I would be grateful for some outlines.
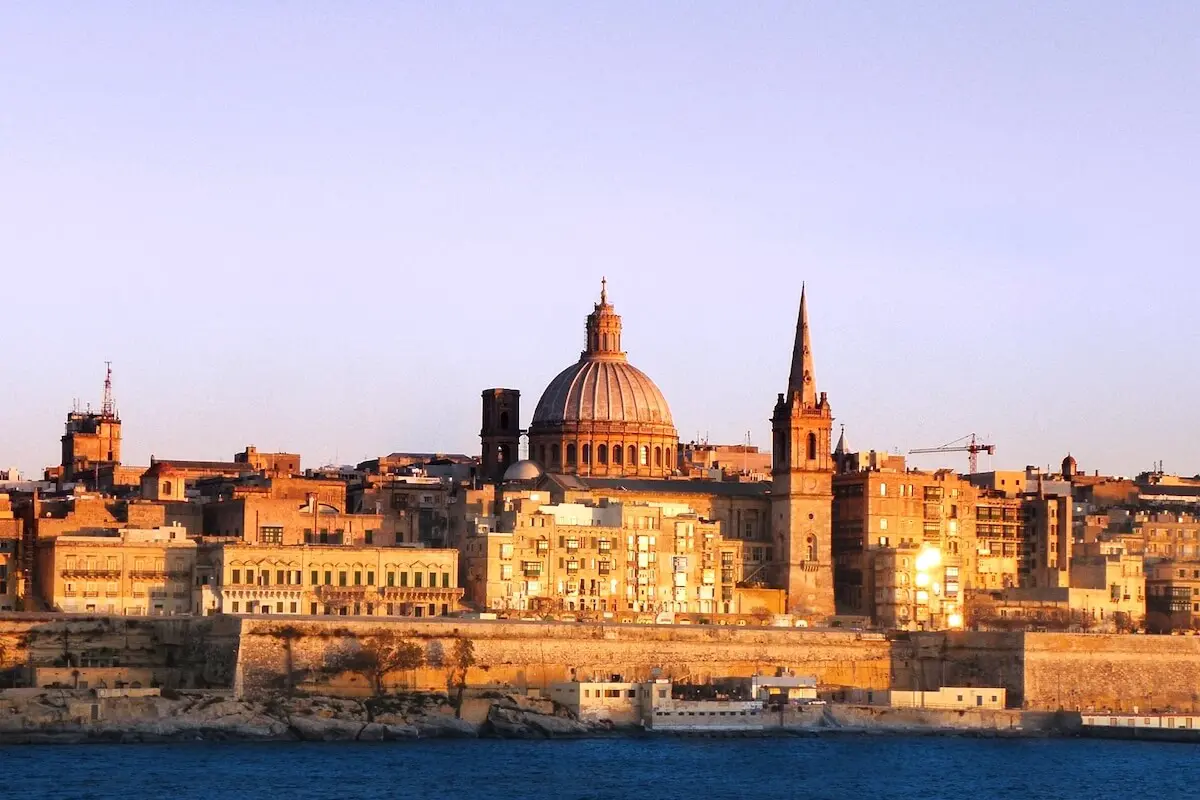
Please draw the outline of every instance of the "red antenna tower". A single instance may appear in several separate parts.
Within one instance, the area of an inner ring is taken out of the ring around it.
[[[106,361],[106,374],[101,412],[104,417],[115,417],[116,414],[112,391],[112,378],[111,361]]]

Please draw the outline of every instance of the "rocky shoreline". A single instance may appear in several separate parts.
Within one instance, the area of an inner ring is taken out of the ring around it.
[[[361,700],[318,696],[281,696],[258,700],[242,700],[216,694],[186,692],[138,697],[92,697],[87,692],[47,689],[5,693],[0,699],[0,744],[115,742],[260,741],[397,741],[439,738],[502,738],[525,739],[589,736],[609,732],[609,728],[579,721],[559,705],[512,694],[470,700],[471,719],[459,719],[445,695],[416,693]]]

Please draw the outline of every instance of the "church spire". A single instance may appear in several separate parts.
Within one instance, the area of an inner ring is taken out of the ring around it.
[[[805,288],[802,283],[802,292],[790,373],[788,385],[788,397],[797,392],[801,394],[802,404],[808,406],[816,405],[817,399],[810,341]]]

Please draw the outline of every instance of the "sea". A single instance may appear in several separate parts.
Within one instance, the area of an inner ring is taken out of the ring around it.
[[[836,735],[807,738],[618,738],[536,741],[488,740],[438,740],[392,743],[250,743],[30,745],[0,747],[0,797],[99,800],[266,798],[432,799],[475,798],[617,798],[706,800],[737,798],[976,800],[1035,797],[1039,800],[1128,800],[1148,794],[1177,798],[1200,797],[1200,753],[1198,745],[1077,739],[999,739],[935,736]]]

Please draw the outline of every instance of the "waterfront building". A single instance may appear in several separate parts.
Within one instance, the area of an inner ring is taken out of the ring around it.
[[[953,710],[962,710],[978,708],[995,710],[1006,708],[1007,692],[1004,687],[979,687],[945,686],[936,690],[922,691],[909,691],[891,690],[888,694],[888,704],[895,708],[919,708]]]
[[[444,616],[458,610],[464,592],[458,585],[458,554],[456,550],[431,548],[316,545],[267,545],[244,542],[209,542],[202,544],[197,607],[204,613],[251,614],[389,616]]]
[[[65,534],[36,541],[39,598],[47,609],[68,613],[139,615],[171,615],[192,613],[192,592],[196,563],[196,544],[182,527],[124,530],[86,534]]]

